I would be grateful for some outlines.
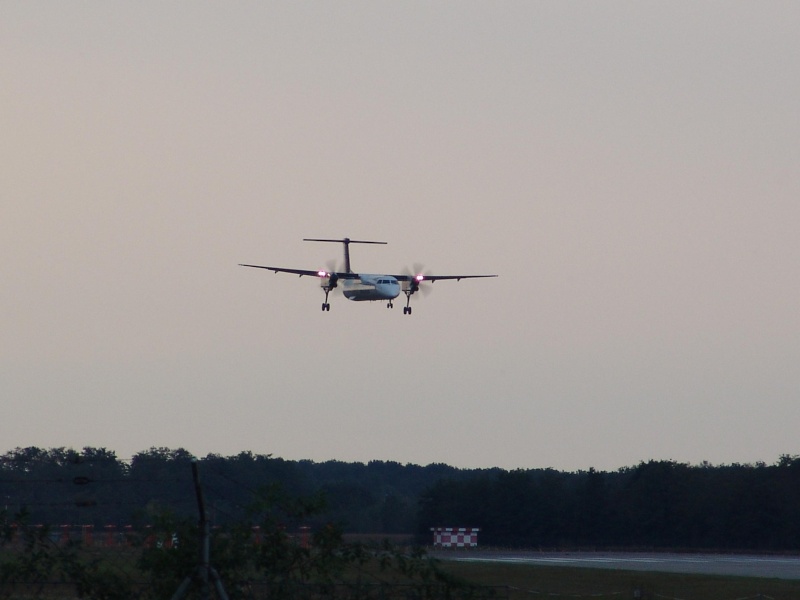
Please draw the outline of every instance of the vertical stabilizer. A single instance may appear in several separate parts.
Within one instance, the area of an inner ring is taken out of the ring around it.
[[[348,238],[338,239],[329,239],[306,238],[302,241],[328,242],[337,243],[342,243],[344,248],[345,273],[352,273],[349,250],[349,244],[353,243],[370,244],[387,244],[387,242],[356,240],[352,240]]]

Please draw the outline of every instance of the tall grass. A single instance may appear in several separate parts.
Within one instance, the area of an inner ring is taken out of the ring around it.
[[[489,586],[504,585],[509,587],[509,600],[534,600],[538,598],[597,598],[635,599],[637,590],[642,600],[738,600],[749,599],[800,600],[800,581],[763,578],[734,577],[707,575],[689,575],[668,573],[561,567],[546,567],[535,565],[468,562],[442,560],[440,564],[443,570],[476,584]]]

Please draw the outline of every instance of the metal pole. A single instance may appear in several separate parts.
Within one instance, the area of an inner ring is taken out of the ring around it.
[[[194,483],[199,513],[198,529],[201,536],[199,564],[199,572],[201,584],[201,600],[210,600],[209,576],[210,562],[210,533],[209,524],[206,518],[204,499],[200,483],[196,457],[193,458],[191,464]]]
[[[199,555],[199,561],[196,571],[201,584],[201,600],[210,600],[210,590],[209,579],[213,578],[218,597],[222,600],[229,600],[216,570],[211,567],[210,558],[210,525],[206,516],[204,498],[198,472],[197,459],[193,457],[191,464],[194,484],[199,513],[198,528],[200,534]],[[171,600],[179,600],[187,591],[191,582],[191,575],[182,582]]]

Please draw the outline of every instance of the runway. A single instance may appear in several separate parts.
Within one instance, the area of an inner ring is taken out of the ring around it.
[[[435,550],[431,555],[444,560],[516,563],[537,565],[642,571],[652,571],[694,574],[722,575],[787,579],[800,579],[800,556],[738,555],[706,554],[595,552],[484,551],[480,549],[447,551]]]

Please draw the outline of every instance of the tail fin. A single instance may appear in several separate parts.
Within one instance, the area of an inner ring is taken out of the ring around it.
[[[352,273],[350,261],[349,248],[349,243],[372,244],[387,244],[387,242],[355,240],[352,240],[348,238],[338,239],[328,239],[308,238],[304,238],[303,241],[327,242],[342,243],[344,247],[345,273]]]

